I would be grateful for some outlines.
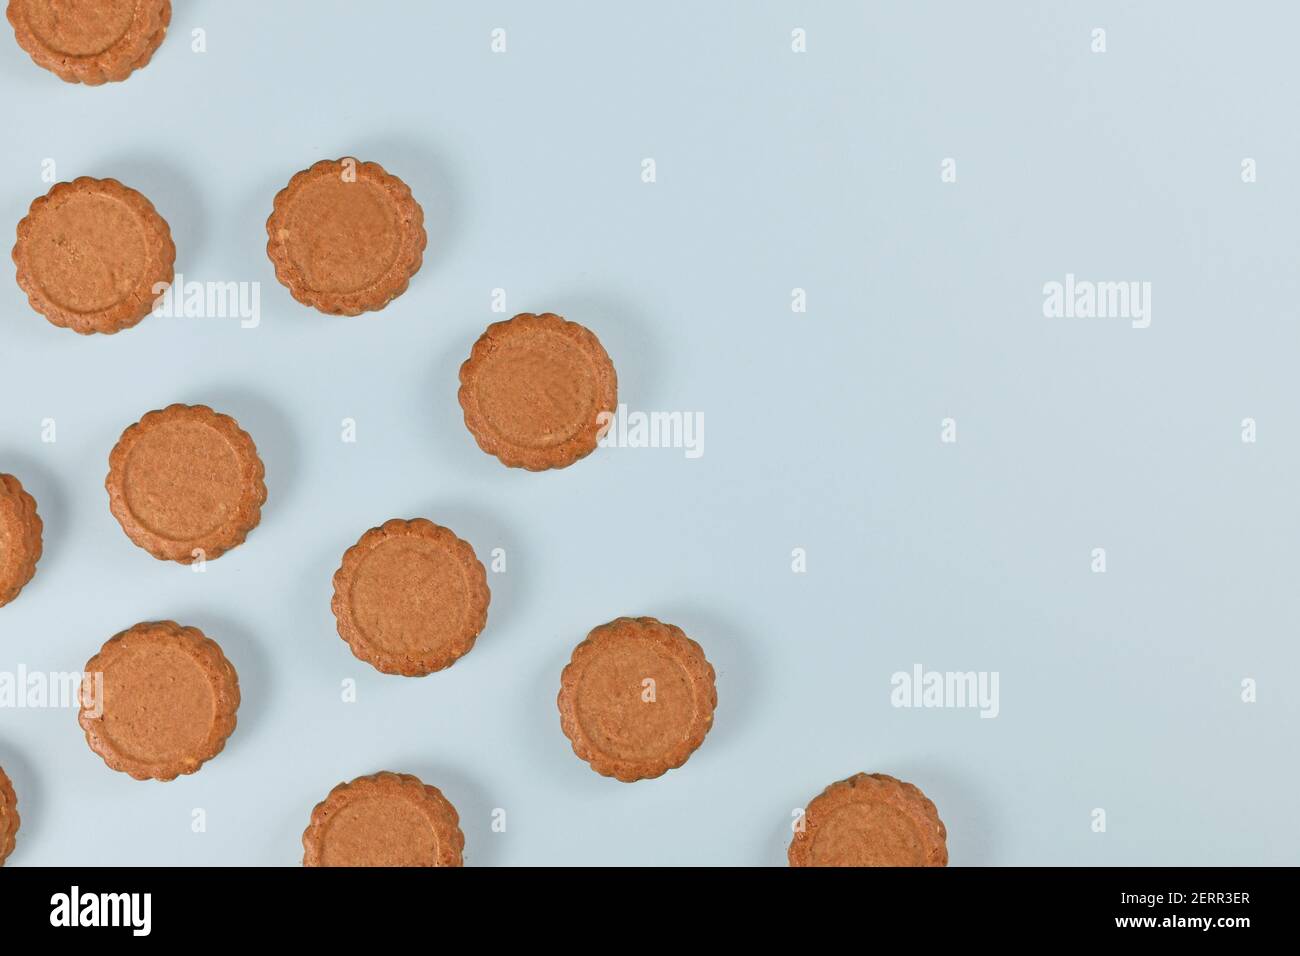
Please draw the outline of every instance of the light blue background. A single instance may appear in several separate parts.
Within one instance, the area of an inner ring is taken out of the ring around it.
[[[41,160],[56,159],[59,178],[115,176],[146,193],[170,222],[187,279],[262,282],[262,324],[154,318],[118,336],[82,339],[35,316],[13,282],[0,284],[0,469],[20,475],[47,521],[46,552],[34,582],[0,614],[0,669],[77,670],[118,629],[162,616],[198,626],[222,644],[239,671],[245,700],[228,749],[196,775],[167,784],[133,782],[89,752],[71,711],[0,711],[0,761],[18,788],[23,825],[11,864],[296,864],[310,810],[336,782],[384,768],[412,772],[443,789],[462,814],[468,864],[783,864],[791,813],[831,782],[864,769],[917,782],[939,805],[954,865],[1298,863],[1295,555],[1300,428],[1296,324],[1300,139],[1293,43],[1300,20],[1290,3],[472,3],[178,2],[171,34],[150,67],[98,90],[62,84],[0,36],[0,222],[15,224],[41,193]],[[457,368],[486,324],[492,288],[506,288],[510,312],[555,310],[596,330],[618,366],[621,399],[635,409],[703,411],[706,452],[604,449],[561,473],[509,471],[475,447],[456,405]],[[554,709],[560,669],[589,628],[619,615],[650,613],[684,627],[718,668],[716,726],[685,768],[628,786],[598,776],[571,754]],[[102,486],[110,447],[143,412],[175,402],[205,402],[240,419],[264,455],[271,499],[251,540],[198,575],[134,548],[111,518]],[[505,547],[485,633],[466,659],[424,680],[384,677],[354,659],[333,628],[330,579],[342,553],[372,524],[421,514],[454,528],[484,555]],[[374,317],[328,318],[297,304],[275,281],[263,247],[272,198],[296,170],[345,153],[380,162],[409,183],[426,210],[431,247],[408,293]],[[1000,672],[1001,716],[891,708],[889,675],[913,666]],[[1065,276],[1153,282],[1153,324],[1043,318],[1041,287]],[[489,52],[492,28],[507,29],[508,54]],[[939,443],[944,417],[958,420],[957,445]],[[1107,548],[1108,573],[1090,573],[1092,548]],[[1258,420],[1258,444],[1241,443],[1242,418]],[[958,183],[940,183],[942,158],[957,159]],[[791,288],[807,289],[808,313],[791,313]],[[793,547],[807,548],[808,573],[790,572]],[[1090,53],[1092,28],[1106,28],[1108,53]],[[342,418],[357,419],[357,444],[339,441]],[[792,28],[807,29],[808,53],[790,52]],[[192,28],[206,28],[208,53],[190,52]],[[640,182],[642,158],[657,160],[658,183]],[[1241,182],[1242,158],[1257,159],[1259,182]],[[1259,681],[1258,703],[1239,700],[1246,677]],[[207,810],[207,833],[190,832],[194,807]],[[1108,811],[1107,833],[1090,831],[1094,807]],[[358,681],[358,703],[339,701],[346,678]],[[44,418],[57,420],[57,443],[40,442]],[[507,810],[507,832],[490,832],[496,807]]]

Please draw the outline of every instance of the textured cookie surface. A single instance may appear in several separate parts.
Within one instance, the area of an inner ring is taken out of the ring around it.
[[[188,564],[198,559],[211,560],[243,542],[260,521],[261,508],[267,499],[263,465],[252,439],[233,419],[204,406],[175,405],[146,414],[140,422],[127,428],[110,455],[106,484],[112,512],[132,541],[158,558]]]
[[[33,308],[53,324],[82,334],[103,333],[111,334],[136,325],[151,312],[162,288],[174,280],[175,248],[168,225],[145,196],[115,180],[84,178],[55,185],[47,195],[34,201],[27,216],[19,223],[13,255],[17,270],[17,280]]]
[[[219,753],[235,727],[240,695],[237,674],[217,644],[196,628],[184,627],[170,621],[141,623],[111,638],[87,664],[81,690],[79,721],[91,749],[102,757],[108,766],[138,779],[172,780],[178,775],[194,773],[202,764]]]
[[[14,600],[35,574],[37,564],[42,554],[43,524],[38,514],[35,500],[23,487],[15,476],[0,473],[0,608]]]
[[[172,13],[170,0],[8,0],[7,15],[19,44],[37,64],[67,81],[94,85],[126,79],[132,72],[147,65],[165,37]]]
[[[833,784],[810,802],[787,852],[790,866],[906,867],[947,866],[946,830],[933,803],[915,786],[887,775],[861,773]]]
[[[355,656],[386,673],[418,677],[447,667],[470,650],[486,623],[490,594],[484,569],[470,545],[449,530],[425,519],[394,519],[367,532],[345,555],[335,576],[332,606],[340,636],[349,644]]]
[[[467,361],[461,366],[459,397],[467,427],[481,448],[509,466],[537,470],[565,467],[593,452],[617,405],[617,377],[610,358],[592,331],[557,315],[525,313],[491,325],[476,342]]]
[[[4,770],[0,767],[0,866],[3,866],[6,859],[14,850],[16,837],[20,824],[17,806],[17,799],[11,783]]]
[[[383,772],[337,785],[323,801],[315,807],[303,836],[304,866],[319,867],[461,867],[464,839],[455,809],[436,787],[426,785],[412,775]]]
[[[419,269],[427,243],[423,211],[406,184],[379,165],[347,158],[320,162],[295,175],[275,199],[273,211],[267,222],[268,252],[277,278],[297,300],[328,314],[354,315],[382,308],[403,292]]]
[[[562,729],[571,742],[575,753],[597,772],[626,782],[655,777],[681,765],[699,747],[712,724],[717,701],[714,671],[699,645],[677,628],[649,617],[622,618],[596,628],[575,649],[562,675],[558,700]]]

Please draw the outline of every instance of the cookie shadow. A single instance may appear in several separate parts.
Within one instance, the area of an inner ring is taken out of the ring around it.
[[[251,631],[241,623],[220,613],[214,613],[202,608],[182,609],[177,619],[181,625],[197,627],[209,638],[217,643],[236,671],[240,692],[240,703],[236,716],[236,727],[217,761],[225,754],[240,751],[251,737],[267,720],[274,697],[273,671],[269,655]]]
[[[277,405],[255,392],[246,389],[218,386],[214,388],[196,389],[185,398],[188,402],[208,405],[216,411],[233,417],[252,438],[265,467],[265,481],[268,496],[263,508],[262,523],[269,525],[284,513],[297,488],[300,466],[300,445],[293,424]],[[248,538],[255,542],[257,532],[255,528]]]
[[[44,824],[47,801],[44,797],[43,781],[36,772],[34,763],[4,739],[0,739],[0,767],[10,779],[15,794],[20,825],[15,840],[14,854],[5,862],[11,864],[25,859],[25,844],[37,838]]]
[[[6,452],[0,458],[0,469],[17,477],[27,492],[35,499],[37,512],[42,522],[42,555],[37,564],[36,576],[28,587],[38,584],[43,569],[48,573],[58,566],[69,549],[65,546],[73,526],[67,497],[54,471],[38,459],[24,453]]]
[[[392,765],[391,769],[397,772],[413,774],[424,783],[440,790],[456,809],[459,819],[459,825],[465,837],[464,862],[466,866],[499,866],[503,858],[504,842],[509,832],[509,808],[501,807],[501,801],[493,799],[478,780],[444,764],[415,760]],[[494,815],[499,810],[505,810],[506,831],[496,833],[493,829]]]
[[[175,271],[180,274],[202,257],[208,236],[208,216],[201,197],[203,193],[198,183],[179,167],[158,159],[156,155],[141,153],[109,155],[100,159],[89,174],[98,178],[114,178],[145,196],[168,224],[176,249]]]

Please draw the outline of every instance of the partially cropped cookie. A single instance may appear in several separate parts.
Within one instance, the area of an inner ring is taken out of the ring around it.
[[[164,621],[139,624],[111,638],[86,665],[81,689],[79,721],[91,749],[102,757],[108,766],[138,779],[172,780],[179,775],[193,773],[221,751],[235,727],[240,695],[237,674],[217,643],[198,629]]]
[[[314,810],[302,840],[304,848],[303,866],[314,867],[461,867],[464,839],[456,810],[437,788],[425,784],[413,775],[382,772],[337,785]]]
[[[81,177],[69,183],[57,183],[46,196],[36,199],[17,228],[17,241],[12,253],[17,269],[17,280],[32,308],[53,324],[83,334],[102,333],[111,334],[134,326],[151,313],[161,290],[173,282],[175,249],[169,226],[146,197],[116,180]]]
[[[588,762],[596,772],[628,782],[660,776],[668,770],[681,766],[703,741],[712,724],[717,701],[714,671],[699,644],[687,637],[681,629],[649,617],[625,617],[597,627],[574,650],[569,664],[563,670],[558,701],[562,728],[577,756]]]
[[[15,476],[0,473],[0,608],[13,601],[34,576],[42,551],[43,524],[38,514],[35,500],[23,487]]]
[[[448,667],[470,650],[486,624],[490,595],[485,572],[471,545],[447,529],[422,518],[410,520],[394,519],[366,532],[345,554],[335,575],[332,607],[340,636],[348,643],[354,655],[383,673],[420,676]]]
[[[171,0],[9,0],[7,14],[19,44],[37,64],[69,82],[97,85],[126,79],[131,73],[146,66],[165,38],[172,14]]]
[[[861,773],[831,785],[808,804],[788,850],[789,865],[797,867],[922,867],[947,866],[946,830],[934,805],[918,787],[887,775]]]
[[[16,837],[20,824],[17,806],[17,799],[11,782],[1,767],[0,770],[0,866],[3,866],[6,859],[14,850]]]
[[[277,278],[298,301],[328,314],[351,315],[381,309],[407,289],[410,279],[419,271],[427,241],[422,208],[402,180],[386,172],[380,164],[348,158],[322,161],[292,177],[288,185],[275,197],[273,211],[267,222],[268,252]]]
[[[110,454],[106,486],[112,511],[130,540],[157,558],[186,564],[213,559],[242,543],[260,521],[261,509],[267,498],[263,464],[252,439],[233,418],[203,406],[174,405],[146,414],[138,423],[127,428]]]
[[[481,449],[508,465],[535,471],[565,467],[592,453],[617,406],[617,378],[612,361],[593,332],[553,313],[537,314],[525,313],[489,326],[473,347],[469,357],[460,369],[459,399],[467,426]]]

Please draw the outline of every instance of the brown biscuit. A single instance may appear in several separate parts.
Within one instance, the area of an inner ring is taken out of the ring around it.
[[[110,454],[106,484],[112,512],[130,539],[157,558],[191,565],[197,559],[212,560],[240,544],[260,522],[261,508],[267,498],[263,464],[252,439],[233,419],[206,406],[176,405],[146,414],[140,422],[127,428]]]
[[[10,603],[33,577],[43,549],[43,524],[37,512],[35,500],[23,488],[17,477],[0,473],[0,607]]]
[[[594,771],[627,782],[656,777],[683,764],[702,742],[712,723],[717,701],[714,671],[699,645],[678,628],[649,617],[623,617],[593,629],[585,640],[577,646],[563,672],[558,701],[562,728],[577,756],[589,763]]]
[[[324,800],[314,808],[308,828],[303,835],[304,867],[461,867],[464,839],[456,810],[436,787],[425,785],[415,776],[384,771],[337,785]]]
[[[472,547],[449,530],[423,518],[411,520],[393,519],[366,532],[345,554],[333,580],[335,590],[332,606],[340,636],[348,643],[354,655],[384,673],[419,677],[447,667],[469,651],[485,626],[490,598],[485,572]]]
[[[111,638],[87,664],[81,690],[79,721],[91,749],[102,757],[108,766],[138,779],[171,780],[181,774],[190,774],[221,751],[235,727],[240,697],[237,673],[218,646],[198,629],[166,621],[139,624]]]
[[[101,333],[111,334],[136,325],[152,311],[161,286],[170,284],[174,278],[175,248],[168,225],[145,196],[115,180],[81,177],[69,183],[57,183],[46,196],[36,199],[17,228],[17,241],[12,254],[17,270],[17,280],[33,308],[53,324],[82,334]]]
[[[126,79],[134,70],[145,67],[165,38],[172,14],[170,0],[76,0],[72,3],[43,0],[9,0],[7,14],[19,44],[38,65],[56,74],[65,81],[95,85]]]
[[[419,271],[427,242],[423,211],[406,184],[377,164],[345,158],[322,161],[293,176],[288,185],[275,196],[273,211],[267,222],[268,252],[277,278],[298,301],[328,314],[351,315],[381,309],[407,289],[410,279]]]
[[[0,767],[0,866],[3,866],[6,859],[14,850],[16,837],[20,824],[20,819],[17,808],[17,799],[11,783],[4,770]]]
[[[947,865],[946,831],[933,803],[915,786],[887,775],[861,773],[833,784],[809,803],[787,852],[790,866],[798,867],[913,867],[922,866],[939,867]]]
[[[461,365],[459,399],[467,426],[481,448],[507,465],[535,471],[565,467],[592,453],[611,416],[617,407],[617,377],[610,358],[592,331],[552,313],[538,314],[525,313],[489,326],[473,347],[470,357]]]

